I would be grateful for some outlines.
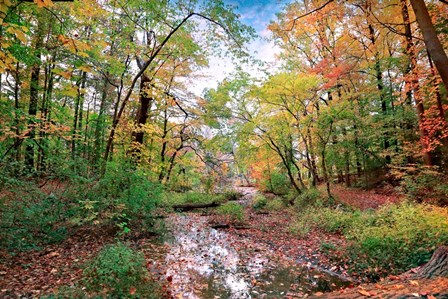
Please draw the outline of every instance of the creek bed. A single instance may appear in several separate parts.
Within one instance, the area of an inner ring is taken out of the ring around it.
[[[339,276],[325,271],[320,271],[288,260],[270,249],[267,245],[258,243],[230,234],[223,230],[212,229],[208,224],[208,217],[192,213],[186,214],[172,214],[167,220],[167,225],[171,233],[167,241],[168,251],[165,260],[166,278],[170,283],[170,292],[178,298],[233,298],[237,299],[254,298],[298,298],[314,292],[325,292],[348,286],[351,282],[343,279]]]

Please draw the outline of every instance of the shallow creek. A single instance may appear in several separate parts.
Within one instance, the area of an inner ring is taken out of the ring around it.
[[[327,291],[351,284],[332,274],[324,271],[311,270],[306,266],[282,260],[279,256],[264,244],[255,244],[236,235],[209,227],[208,222],[208,217],[192,213],[187,214],[173,214],[166,221],[172,236],[165,242],[170,246],[165,260],[166,277],[170,282],[171,293],[179,298],[233,298],[237,299],[254,298],[288,298],[301,297],[312,292]],[[250,189],[243,201],[250,200],[254,193]]]

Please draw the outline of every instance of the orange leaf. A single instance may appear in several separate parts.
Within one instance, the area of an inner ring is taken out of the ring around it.
[[[363,289],[357,291],[359,292],[359,293],[364,296],[371,296],[370,292],[369,292],[365,290],[361,290]]]

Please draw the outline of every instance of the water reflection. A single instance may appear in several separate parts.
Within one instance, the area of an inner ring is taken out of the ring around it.
[[[269,255],[269,250],[256,250],[252,248],[239,248],[225,231],[220,231],[208,227],[207,218],[192,214],[186,215],[174,215],[167,220],[172,232],[172,237],[170,241],[170,250],[166,258],[167,268],[166,276],[171,280],[171,292],[181,298],[227,298],[231,299],[262,298],[277,298],[308,293],[312,291],[327,291],[345,284],[337,277],[333,277],[325,273],[303,267],[287,267],[276,264]],[[261,243],[256,246],[263,246]]]

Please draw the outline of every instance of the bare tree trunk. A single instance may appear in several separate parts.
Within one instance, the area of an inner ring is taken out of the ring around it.
[[[432,58],[437,69],[444,84],[446,89],[448,90],[448,58],[438,37],[427,8],[424,0],[410,0],[413,9],[419,26],[422,32],[426,47]]]
[[[28,112],[29,118],[30,116],[28,131],[29,129],[29,141],[26,147],[25,160],[26,167],[30,170],[35,170],[35,143],[36,127],[35,129],[36,123],[35,119],[37,115],[38,103],[39,82],[40,68],[39,63],[35,63],[32,67],[31,71],[30,88],[30,99]],[[36,58],[40,60],[40,51],[36,57]],[[41,43],[36,43],[36,49],[40,44]]]
[[[414,98],[419,124],[420,141],[422,148],[422,154],[425,165],[432,165],[432,156],[429,150],[427,150],[427,145],[425,141],[425,138],[428,134],[423,125],[424,119],[424,108],[420,92],[420,86],[418,80],[419,75],[417,68],[417,57],[415,51],[415,46],[413,42],[409,16],[407,5],[405,0],[402,0],[402,15],[405,27],[406,47],[406,52],[408,53],[410,61],[409,62],[409,67],[407,71],[411,74],[410,80],[406,75],[405,77],[406,85],[408,85],[409,90],[413,90]],[[412,97],[410,93],[408,93],[408,97]]]
[[[386,99],[384,93],[384,85],[382,72],[380,60],[380,55],[379,50],[375,49],[375,55],[374,53],[375,61],[374,67],[375,71],[375,76],[377,85],[377,89],[379,93],[381,105],[381,110],[384,116],[388,116],[388,109]],[[370,4],[367,4],[366,12],[367,14],[366,18],[368,23],[369,37],[371,44],[376,48],[375,30],[373,26],[370,22],[371,7]],[[384,150],[388,150],[390,146],[390,137],[387,131],[389,125],[387,122],[385,125],[386,131],[383,138],[383,146]],[[391,156],[388,154],[386,154],[385,159],[386,164],[391,164]]]
[[[95,125],[95,132],[94,134],[95,138],[94,143],[94,152],[93,159],[95,167],[100,167],[100,161],[102,146],[102,142],[104,138],[103,134],[102,134],[104,126],[105,114],[106,107],[107,91],[108,83],[105,78],[103,84],[103,89],[101,95],[101,100],[98,115],[97,121]]]
[[[79,138],[79,127],[78,123],[80,120],[81,112],[83,108],[84,90],[86,82],[86,72],[83,71],[81,74],[81,78],[80,79],[77,83],[77,96],[75,102],[75,108],[73,126],[72,132],[71,149],[72,159],[75,159],[76,155],[77,146],[77,142]]]

